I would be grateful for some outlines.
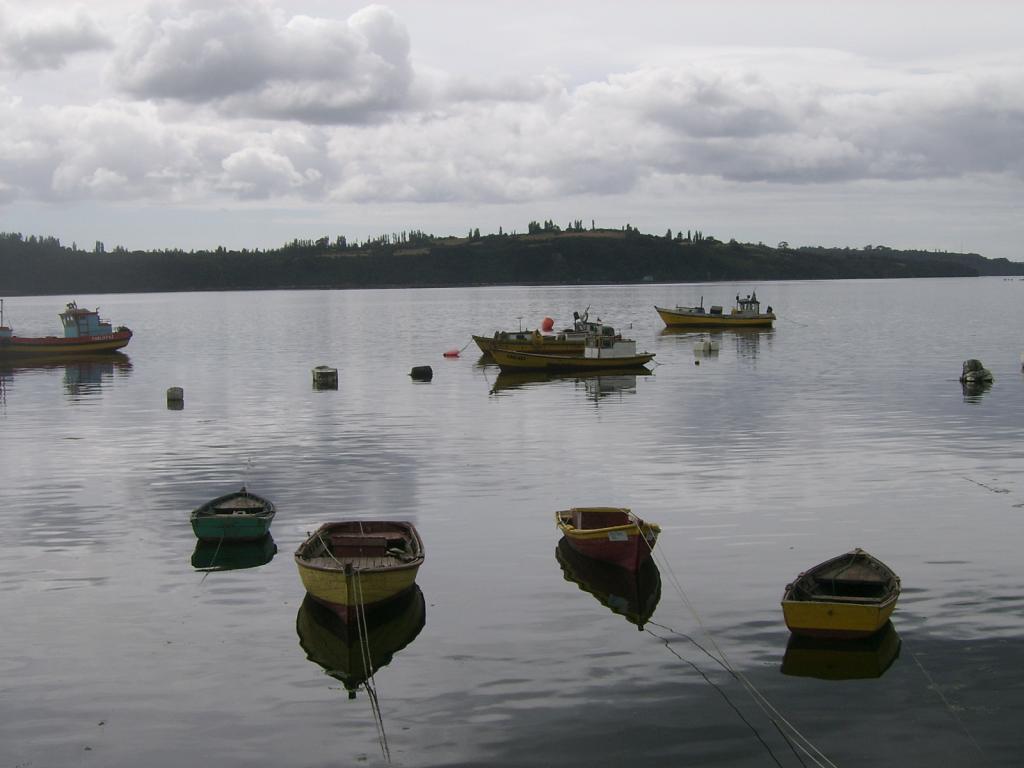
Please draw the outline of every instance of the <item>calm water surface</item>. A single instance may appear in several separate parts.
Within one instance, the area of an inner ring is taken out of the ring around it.
[[[1005,765],[1019,762],[1024,688],[1024,484],[1023,281],[994,279],[542,288],[174,294],[20,298],[5,303],[17,333],[56,333],[62,302],[73,298],[136,332],[124,356],[48,366],[0,368],[0,499],[7,544],[0,566],[0,613],[5,617],[0,665],[0,766],[386,765],[370,704],[337,626],[307,603],[291,555],[306,533],[327,520],[350,517],[412,519],[424,538],[428,554],[418,580],[422,595],[374,629],[375,680],[390,759],[397,765],[807,765],[742,685],[711,657],[718,652],[835,765]],[[791,645],[778,605],[784,585],[801,570],[856,545],[878,555],[900,574],[905,588],[888,634],[854,648]],[[651,376],[543,379],[501,376],[469,346],[453,361],[441,355],[497,328],[534,327],[548,314],[562,327],[587,306],[658,356]],[[663,526],[654,575],[627,586],[556,557],[555,509],[593,504],[626,506]],[[226,570],[208,572],[187,520],[191,508],[242,483],[277,502],[273,549],[224,552]],[[754,287],[781,317],[773,331],[716,334],[718,355],[696,358],[692,347],[709,334],[665,332],[652,304],[728,303]],[[963,359],[979,357],[996,376],[989,391],[965,394],[957,380]],[[312,391],[310,369],[321,363],[339,368],[338,391]],[[171,385],[185,388],[185,408],[169,411],[164,394]],[[413,383],[409,368],[433,365],[433,382]],[[638,632],[636,606],[654,614]]]

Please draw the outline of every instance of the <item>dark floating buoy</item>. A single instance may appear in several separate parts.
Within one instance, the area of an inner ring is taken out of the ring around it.
[[[961,383],[967,385],[974,385],[987,384],[993,382],[993,376],[991,372],[983,366],[980,360],[974,359],[970,359],[963,362],[962,367]]]
[[[338,374],[337,369],[323,365],[312,368],[312,374],[313,388],[319,390],[338,389]]]
[[[167,407],[171,410],[182,410],[184,406],[184,402],[183,389],[180,387],[170,387],[167,391]]]
[[[700,361],[699,359],[695,359],[694,363],[697,367],[698,366],[700,365]]]
[[[432,381],[433,373],[431,366],[427,365],[422,366],[414,366],[409,374],[413,380],[420,381]]]

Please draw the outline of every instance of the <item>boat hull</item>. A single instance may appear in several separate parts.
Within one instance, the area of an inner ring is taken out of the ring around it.
[[[490,355],[495,348],[507,349],[512,351],[572,355],[582,355],[584,348],[584,340],[562,340],[555,337],[542,335],[525,341],[510,339],[497,339],[490,337],[473,335],[472,338],[483,354]]]
[[[590,371],[613,369],[641,368],[655,357],[655,353],[645,353],[629,356],[603,357],[592,357],[531,353],[502,349],[494,349],[491,354],[503,371],[521,371],[525,370],[557,372]]]
[[[702,327],[706,328],[715,327],[771,327],[776,317],[773,313],[762,313],[754,315],[740,314],[731,314],[713,315],[706,313],[695,313],[685,312],[654,306],[666,326],[673,327]]]
[[[51,337],[13,337],[0,340],[0,358],[9,357],[42,356],[68,356],[115,351],[127,346],[133,335],[130,329],[108,334],[72,338],[49,336]]]
[[[633,518],[635,522],[607,525],[599,527],[583,527],[579,525],[577,514],[597,513],[602,515],[615,511],[620,511],[628,515],[629,511],[610,508],[582,508],[556,512],[556,525],[562,533],[568,546],[585,557],[635,572],[651,557],[660,529],[658,525]]]
[[[310,597],[331,609],[345,621],[354,620],[361,604],[367,609],[378,609],[399,598],[414,587],[419,565],[385,571],[362,570],[347,574],[343,572],[320,569],[298,562],[301,581]]]
[[[896,598],[883,605],[852,605],[836,602],[820,602],[784,601],[782,605],[786,624],[790,631],[799,635],[822,638],[853,639],[870,637],[882,629],[889,620],[895,608]]]
[[[216,542],[222,540],[228,542],[252,542],[259,541],[265,538],[269,532],[271,519],[239,516],[235,517],[211,517],[191,520],[194,533],[199,540],[205,542]]]

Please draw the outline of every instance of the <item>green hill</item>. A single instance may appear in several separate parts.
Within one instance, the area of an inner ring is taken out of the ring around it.
[[[531,233],[442,238],[418,233],[382,237],[366,243],[348,243],[344,238],[296,241],[276,250],[154,251],[105,250],[99,242],[92,252],[65,246],[54,238],[0,233],[0,295],[295,288],[338,288],[523,284],[563,284],[865,278],[952,277],[991,275],[1024,275],[1024,264],[1003,259],[990,260],[973,253],[952,253],[870,247],[863,249],[809,247],[793,248],[721,241],[701,235],[671,237],[642,234],[631,228],[624,230],[537,230],[531,222]]]

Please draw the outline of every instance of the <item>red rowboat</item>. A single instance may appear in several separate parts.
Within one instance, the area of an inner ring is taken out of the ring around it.
[[[569,545],[579,553],[591,558],[611,563],[631,571],[637,571],[643,562],[651,556],[660,528],[657,524],[644,522],[627,508],[601,507],[580,507],[556,512],[556,525],[563,533]]]

